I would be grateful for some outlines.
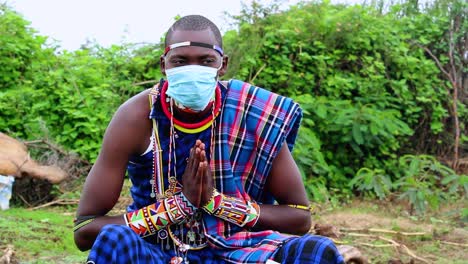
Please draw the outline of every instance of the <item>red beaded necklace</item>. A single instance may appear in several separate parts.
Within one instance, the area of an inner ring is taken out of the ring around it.
[[[162,109],[164,113],[169,119],[173,119],[174,123],[179,126],[184,127],[182,128],[193,129],[198,128],[208,124],[208,123],[213,121],[215,117],[219,114],[221,107],[221,93],[219,85],[218,84],[216,88],[215,99],[215,107],[213,112],[214,114],[207,117],[203,120],[199,122],[195,123],[186,123],[176,119],[173,117],[173,113],[169,111],[169,107],[166,100],[166,93],[168,86],[168,82],[166,81],[163,85],[161,92],[161,101]]]

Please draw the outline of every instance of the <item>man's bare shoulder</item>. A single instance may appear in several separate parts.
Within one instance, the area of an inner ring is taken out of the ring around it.
[[[130,98],[121,105],[117,110],[114,118],[121,119],[131,123],[137,123],[143,120],[147,121],[150,113],[150,108],[148,96],[149,96],[150,89],[146,89]]]
[[[147,89],[130,98],[119,107],[113,117],[108,127],[104,140],[104,146],[118,142],[121,148],[120,152],[126,149],[127,154],[132,154],[139,153],[145,150],[148,144],[151,131],[151,122],[149,118],[150,108],[148,96],[151,89]]]

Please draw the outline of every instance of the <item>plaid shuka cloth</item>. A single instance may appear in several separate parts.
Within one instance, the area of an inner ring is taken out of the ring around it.
[[[177,176],[179,183],[184,172],[189,151],[196,139],[201,139],[205,144],[215,182],[216,189],[227,195],[272,205],[274,199],[264,188],[273,161],[284,143],[292,150],[302,116],[301,108],[290,99],[238,80],[231,80],[226,88],[220,82],[223,104],[221,112],[216,121],[213,153],[210,153],[210,129],[194,134],[188,134],[177,130],[176,149],[176,163],[172,169],[177,171]],[[302,243],[303,248],[306,240],[317,241],[319,249],[310,250],[307,254],[311,260],[322,257],[326,249],[335,253],[328,263],[339,263],[339,256],[332,242],[328,241],[325,247],[323,243],[324,239],[316,236],[297,237],[272,231],[253,232],[204,213],[205,234],[209,243],[209,247],[192,253],[197,254],[207,251],[201,255],[210,255],[209,259],[218,263],[263,263],[272,258],[280,246],[289,244],[284,242],[288,240]],[[150,151],[144,155],[131,157],[128,166],[128,174],[132,182],[131,192],[134,202],[126,210],[132,211],[155,202],[154,198],[150,198],[152,173],[153,153]],[[153,97],[153,106],[149,118],[157,120],[161,146],[163,147],[162,164],[168,164],[168,153],[170,120],[162,113],[159,97]],[[151,244],[156,243],[155,235],[144,240],[134,235],[131,244],[141,246],[135,239]],[[97,250],[104,252],[106,247],[98,237],[90,255]],[[161,260],[159,246],[149,246],[155,251],[154,256]],[[172,255],[173,250],[167,250],[166,258]],[[167,166],[163,166],[163,175],[167,175]],[[166,189],[168,185],[166,177],[165,182]],[[144,252],[140,249],[134,249],[138,252]],[[108,237],[104,236],[107,242]]]
[[[293,100],[237,80],[230,80],[228,90],[222,109],[220,122],[216,128],[212,168],[216,188],[226,195],[256,201],[260,203],[273,203],[273,198],[263,189],[275,158],[284,142],[292,149],[298,130],[302,115],[301,109]],[[213,247],[217,248],[221,257],[231,262],[246,263],[264,262],[271,257],[281,243],[292,236],[273,231],[252,232],[212,216],[208,215],[204,218],[207,236]]]

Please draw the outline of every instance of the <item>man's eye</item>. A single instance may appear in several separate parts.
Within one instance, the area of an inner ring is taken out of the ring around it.
[[[180,65],[184,63],[184,60],[173,60],[172,63],[176,65]]]
[[[206,59],[202,62],[205,64],[208,64],[209,65],[214,63],[216,61],[213,59]]]

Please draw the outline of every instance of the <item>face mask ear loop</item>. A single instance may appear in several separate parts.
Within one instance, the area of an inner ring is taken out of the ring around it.
[[[219,67],[218,66],[217,71],[216,80],[219,81],[219,72],[218,74],[219,70],[223,69],[222,68],[224,63],[223,62],[223,56],[221,56],[221,63]]]
[[[221,60],[221,64],[220,65],[217,69],[218,71],[222,69],[223,65],[223,60]],[[223,59],[223,57],[220,58]]]

